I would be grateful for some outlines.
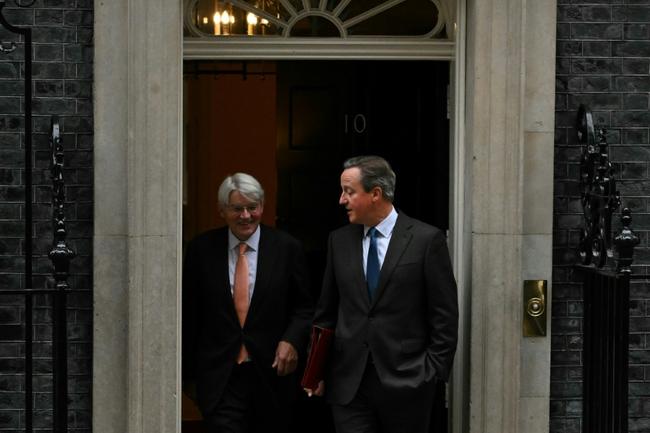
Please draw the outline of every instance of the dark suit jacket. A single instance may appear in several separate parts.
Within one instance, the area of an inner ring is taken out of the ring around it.
[[[334,349],[331,355],[326,383],[327,398],[331,403],[342,404],[350,402],[356,393],[370,353],[381,381],[387,389],[414,388],[433,382],[435,378],[447,381],[454,356],[457,342],[458,313],[456,284],[452,272],[445,236],[439,229],[399,213],[381,270],[375,298],[370,303],[363,269],[362,246],[363,226],[352,224],[330,233],[327,261],[321,296],[315,317],[315,324],[335,329]]]
[[[278,377],[275,370],[271,368],[279,340],[283,340],[292,344],[298,352],[300,357],[304,357],[313,311],[313,306],[310,294],[305,256],[301,245],[297,240],[285,233],[261,225],[256,280],[247,318],[242,331],[235,310],[228,276],[228,227],[209,231],[193,239],[187,247],[183,275],[183,381],[196,381],[199,406],[204,414],[210,413],[218,403],[233,367],[242,341],[267,382],[259,385],[271,388],[275,397],[282,399],[296,381],[296,373],[283,377]]]

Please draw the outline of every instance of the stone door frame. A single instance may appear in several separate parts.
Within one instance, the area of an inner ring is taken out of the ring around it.
[[[452,251],[463,302],[461,337],[465,350],[460,350],[451,390],[453,432],[548,432],[550,337],[534,340],[521,338],[522,279],[551,279],[551,258],[554,73],[555,51],[555,3],[529,0],[459,0],[457,17],[459,28],[453,79],[455,101],[452,158]],[[95,149],[93,429],[103,432],[180,432],[180,315],[182,132],[182,5],[180,0],[95,0]]]

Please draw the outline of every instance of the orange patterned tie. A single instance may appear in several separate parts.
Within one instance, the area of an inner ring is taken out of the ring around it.
[[[233,295],[235,308],[240,324],[243,328],[246,318],[249,306],[249,298],[248,294],[249,282],[249,275],[248,262],[245,255],[247,247],[246,243],[243,242],[239,244],[239,253],[236,264],[234,280]],[[237,364],[240,364],[248,358],[248,353],[243,343],[237,358]]]

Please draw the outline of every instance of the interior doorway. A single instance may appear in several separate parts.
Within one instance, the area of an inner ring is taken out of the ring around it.
[[[338,203],[340,166],[347,157],[364,154],[378,154],[390,161],[398,176],[395,204],[398,210],[445,230],[449,228],[449,118],[448,113],[449,61],[267,61],[261,62],[187,61],[184,70],[184,154],[183,241],[187,241],[200,232],[223,224],[217,212],[216,189],[225,175],[238,171],[248,172],[260,180],[267,194],[263,223],[288,231],[302,241],[309,259],[314,298],[318,298],[328,232],[348,222]],[[301,395],[297,403],[295,432],[333,432],[328,410],[320,399],[306,399]],[[433,411],[437,431],[446,431],[447,417],[443,384]],[[198,414],[184,397],[183,412],[183,432],[198,428]]]

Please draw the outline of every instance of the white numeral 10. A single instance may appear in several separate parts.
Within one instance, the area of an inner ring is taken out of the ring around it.
[[[346,114],[344,116],[344,126],[345,134],[351,133],[350,128],[354,132],[358,134],[363,133],[366,129],[367,124],[365,116],[362,114],[356,114],[353,116]]]

